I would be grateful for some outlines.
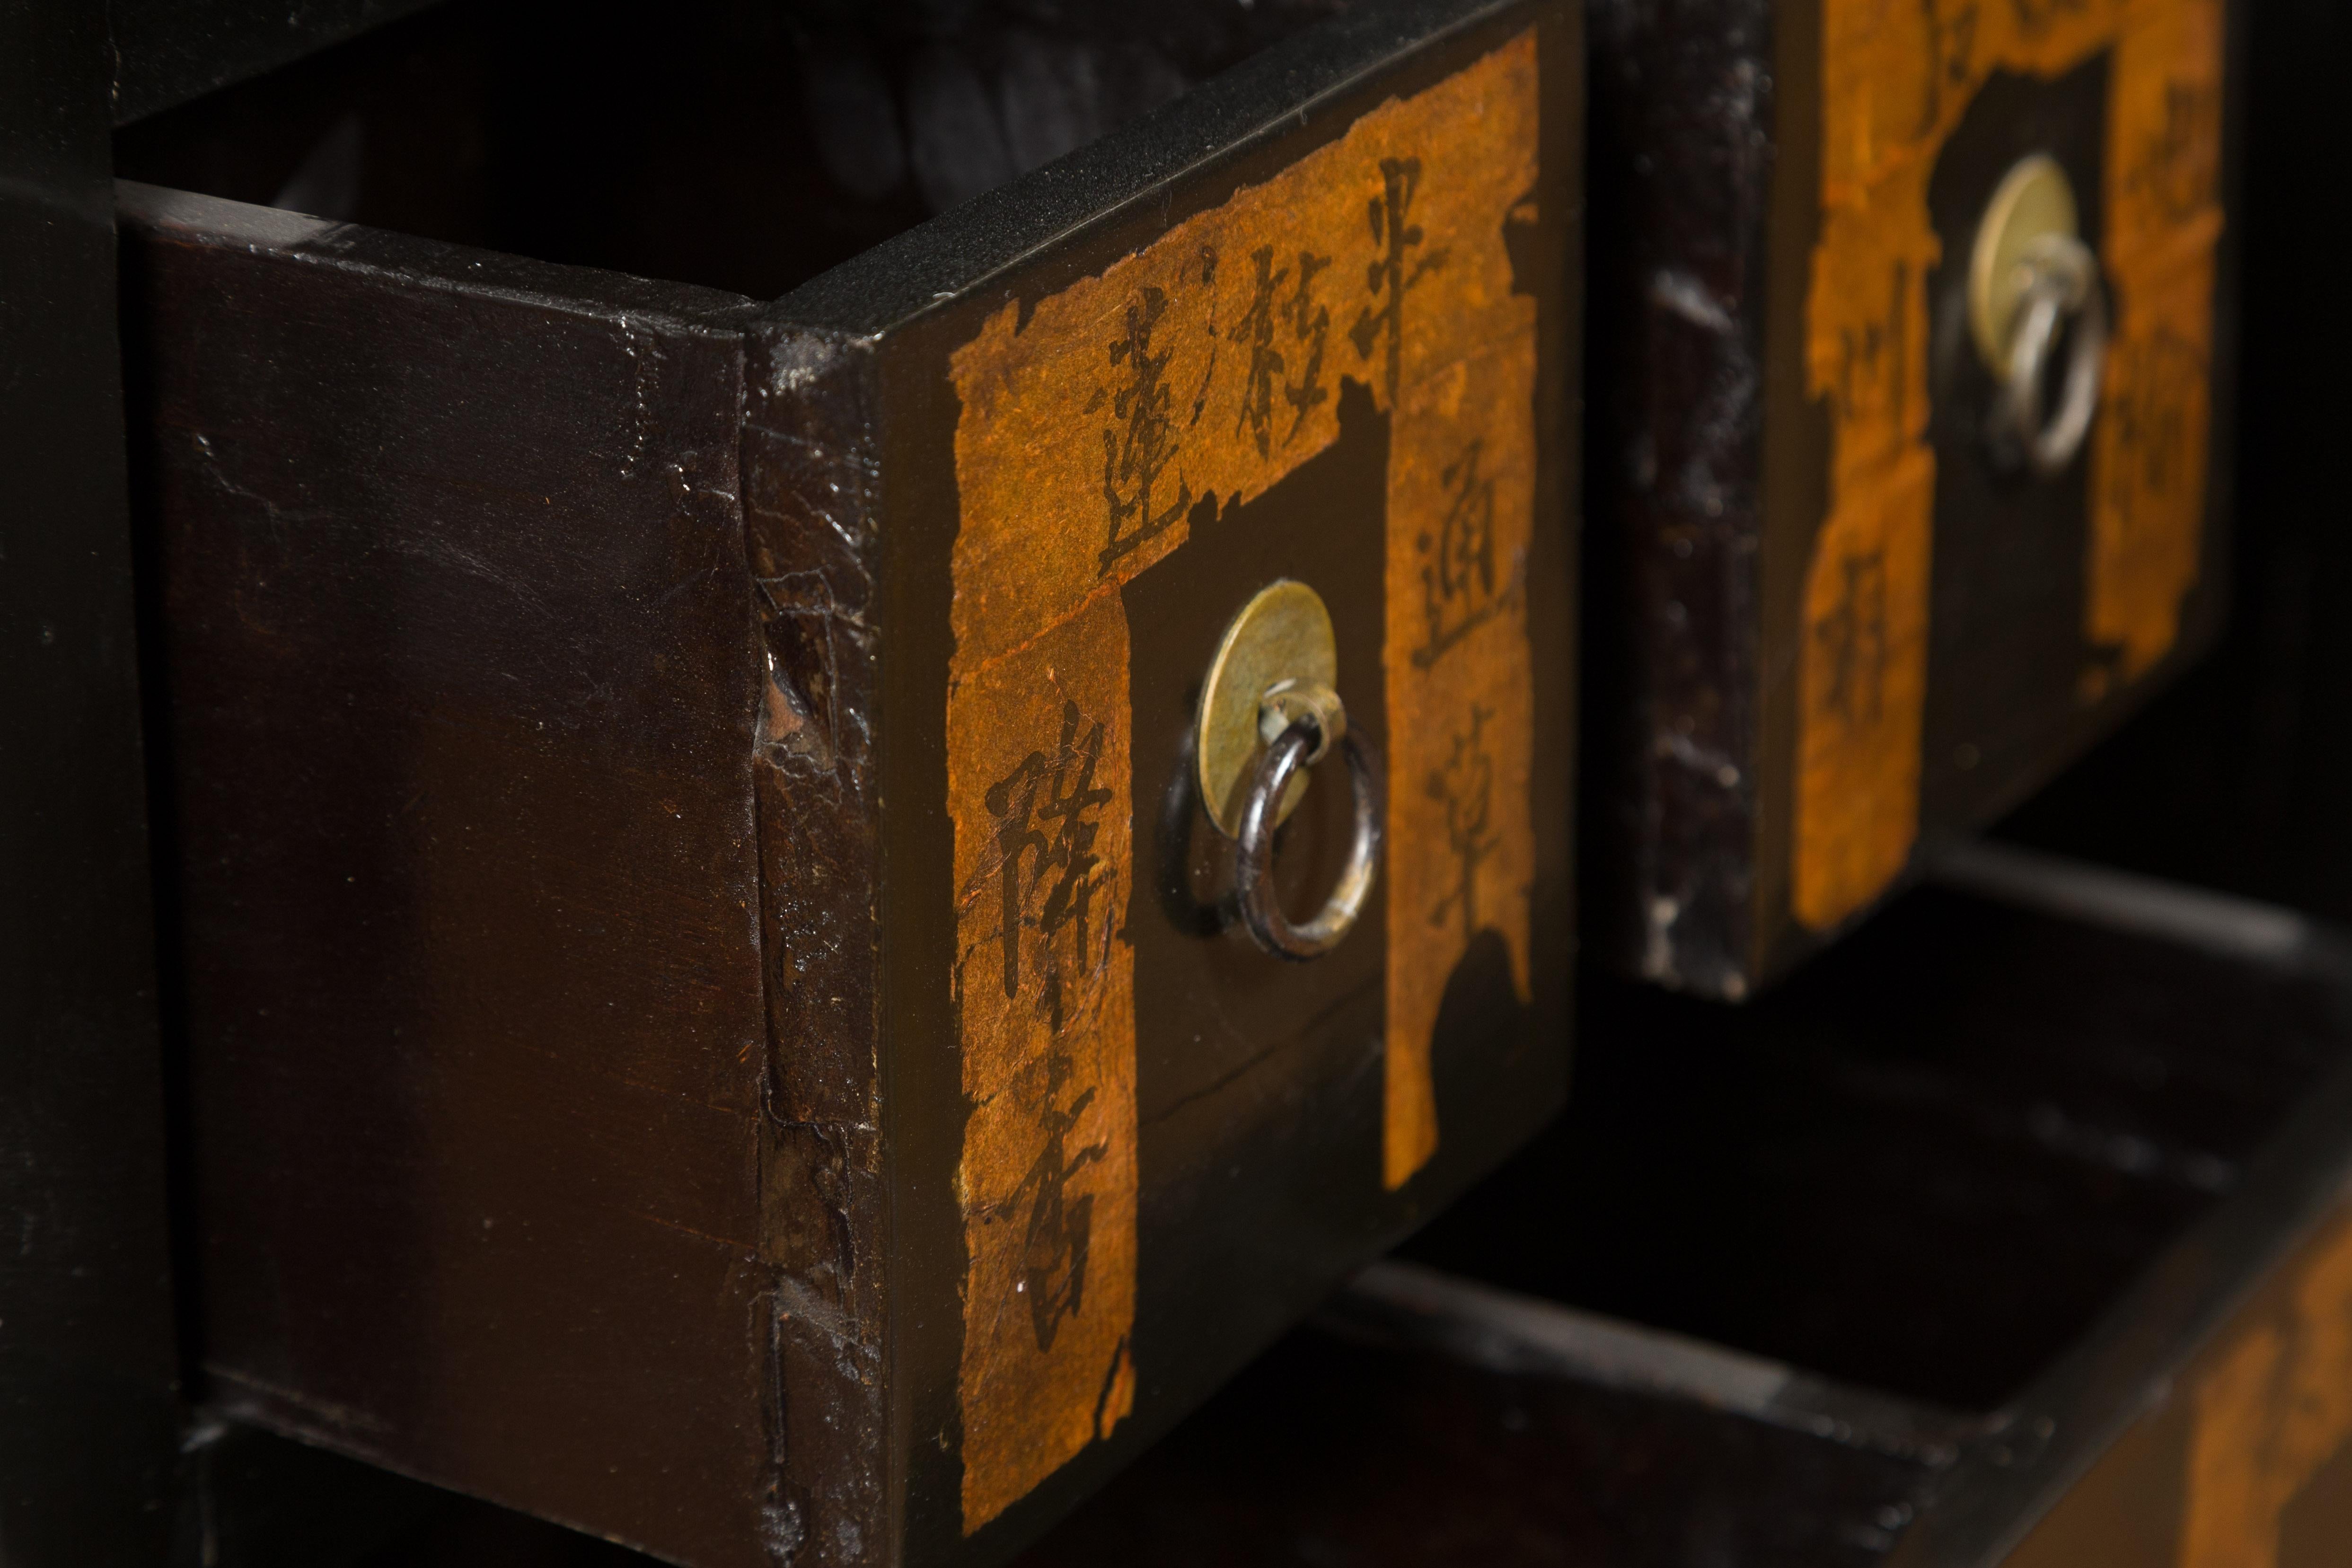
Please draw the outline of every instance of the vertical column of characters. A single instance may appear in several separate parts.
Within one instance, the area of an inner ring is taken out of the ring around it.
[[[1024,328],[1017,306],[997,313],[950,362],[961,405],[956,444],[960,503],[947,731],[950,815],[954,825],[958,960],[954,982],[963,1090],[971,1102],[956,1185],[967,1253],[960,1380],[963,1528],[976,1531],[1126,1416],[1132,1405],[1139,1190],[1133,948],[1126,932],[1134,882],[1128,628],[1118,586],[1182,543],[1195,492],[1183,467],[1177,378],[1200,372],[1213,352],[1194,315],[1213,262],[1171,252],[1135,279],[1048,301]]]
[[[1504,224],[1533,219],[1536,47],[1530,33],[1414,98],[1386,101],[1261,185],[1247,186],[1103,269],[1026,307],[1009,303],[952,355],[959,500],[948,716],[949,811],[956,831],[958,1037],[969,1099],[958,1190],[968,1254],[960,1386],[965,1531],[980,1528],[1123,1418],[1133,1402],[1137,1162],[1133,956],[1124,931],[1134,881],[1128,634],[1120,586],[1186,544],[1194,511],[1259,496],[1338,438],[1338,375],[1360,375],[1391,413],[1385,647],[1392,736],[1391,911],[1391,1186],[1435,1146],[1428,1042],[1445,981],[1475,935],[1499,931],[1526,994],[1533,721],[1522,585],[1533,510],[1534,300],[1514,292]]]
[[[952,557],[954,649],[949,700],[950,811],[956,826],[959,962],[956,986],[963,1085],[972,1103],[958,1173],[967,1253],[960,1385],[964,1530],[976,1531],[1116,1426],[1132,1408],[1139,1188],[1133,952],[1126,930],[1134,879],[1128,628],[1119,587],[1186,543],[1192,512],[1254,466],[1275,473],[1329,442],[1330,413],[1306,406],[1278,441],[1265,397],[1273,378],[1247,376],[1243,331],[1220,318],[1227,237],[1213,212],[1176,226],[1146,248],[1024,310],[1007,305],[950,363],[962,406],[956,437],[961,524]]]
[[[1348,333],[1356,356],[1392,414],[1387,503],[1384,660],[1389,755],[1386,1018],[1382,1183],[1398,1189],[1433,1156],[1440,1140],[1431,1049],[1447,984],[1477,941],[1500,941],[1520,1000],[1527,999],[1535,834],[1531,795],[1535,713],[1525,585],[1534,527],[1536,300],[1516,289],[1506,229],[1533,220],[1538,169],[1538,51],[1528,34],[1425,95],[1431,112],[1365,171],[1363,294]]]
[[[1829,510],[1816,537],[1803,592],[1792,903],[1797,919],[1816,929],[1833,925],[1874,900],[1903,869],[1916,837],[1926,689],[1936,466],[1929,439],[1927,276],[1942,257],[1927,199],[1937,154],[1985,79],[1995,68],[2054,76],[2116,40],[2126,0],[2087,0],[2063,6],[1993,4],[1981,0],[1822,0],[1821,226],[1807,302],[1807,388],[1829,407],[1832,448]]]
[[[1131,886],[1127,624],[1116,595],[1101,595],[1039,637],[963,675],[950,708],[950,791],[957,812],[958,1001],[964,1092],[973,1105],[957,1178],[968,1252],[966,1335],[962,1359],[964,1510],[968,1521],[990,1519],[1126,1414],[1133,1394],[1128,1335],[1134,1316],[1137,1173],[1132,949],[1124,933]]]
[[[1973,8],[1936,5],[1896,7],[1868,0],[1823,0],[1822,215],[1808,303],[1808,391],[1828,403],[1832,448],[1829,508],[1815,541],[1802,595],[1792,904],[1797,919],[1815,928],[1832,925],[1868,902],[1900,872],[1916,837],[1926,685],[1935,460],[1928,441],[1927,276],[1939,257],[1925,195],[1946,101],[1974,87],[1971,65],[1948,58],[1969,44],[1944,12]]]
[[[2093,701],[2156,664],[2177,641],[2182,603],[2200,574],[2210,434],[2215,255],[2223,223],[2219,190],[2225,32],[2221,0],[2136,0],[2124,19],[2110,92],[2102,264],[2116,311],[2101,418],[2095,440],[2084,640],[2113,658],[2087,668],[2083,697]]]

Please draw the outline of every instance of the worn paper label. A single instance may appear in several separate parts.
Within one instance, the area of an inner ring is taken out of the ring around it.
[[[1400,394],[1390,456],[1386,633],[1389,724],[1387,1043],[1383,1152],[1385,1185],[1399,1188],[1434,1154],[1439,1140],[1430,1052],[1444,986],[1455,965],[1481,930],[1503,934],[1525,1000],[1534,843],[1530,812],[1533,736],[1532,677],[1525,621],[1525,569],[1531,540],[1535,476],[1533,340],[1524,335],[1410,383]]]
[[[2203,506],[2218,187],[2222,0],[1823,0],[1822,223],[1807,305],[1808,390],[1827,403],[1832,425],[1831,504],[1806,579],[1792,900],[1797,918],[1816,929],[1834,924],[1869,902],[1898,875],[1916,837],[1935,461],[1928,439],[1928,275],[1941,257],[1927,199],[1937,157],[1979,88],[1996,69],[2054,77],[2112,48],[2101,258],[2115,320],[2101,413],[2092,438],[2086,642],[2113,651],[2114,679],[2136,678],[2173,646],[2183,598],[2197,576]],[[2108,677],[2085,681],[2086,700],[2105,694]]]
[[[1074,1453],[1127,1413],[1129,1333],[1134,1317],[1137,1159],[1132,951],[1124,931],[1132,877],[1127,626],[1116,597],[1106,596],[966,677],[950,713],[950,795],[981,808],[976,821],[957,821],[960,1043],[965,1091],[973,1103],[958,1182],[967,1244],[964,1378],[997,1385],[982,1421],[965,1415],[967,1513],[975,1482],[995,1482],[992,1514],[1027,1489],[1036,1456]]]
[[[1137,1181],[1132,951],[1125,932],[1134,879],[1127,627],[1119,586],[1185,544],[1192,510],[1256,497],[1337,439],[1339,378],[1362,382],[1391,417],[1385,646],[1389,781],[1385,1184],[1400,1186],[1437,1148],[1429,1038],[1447,978],[1477,931],[1500,931],[1525,995],[1534,838],[1529,786],[1534,702],[1522,588],[1533,527],[1535,301],[1514,289],[1505,227],[1531,220],[1537,166],[1536,46],[1531,32],[1414,97],[1383,102],[1335,142],[1028,310],[1009,304],[950,358],[959,416],[947,804],[956,837],[959,1031],[964,1088],[973,1105],[958,1174],[968,1255],[961,1382],[964,1529],[977,1530],[1125,1416],[1132,1402]],[[1235,610],[1259,584],[1235,584]]]
[[[2179,1568],[2278,1568],[2283,1520],[2291,1502],[2352,1439],[2352,1228],[2338,1223],[2336,1237],[2305,1267],[2283,1311],[2271,1312],[2228,1344],[2194,1388],[2195,1427],[2188,1466]]]

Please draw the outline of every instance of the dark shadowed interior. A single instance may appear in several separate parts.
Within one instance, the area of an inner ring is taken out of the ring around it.
[[[930,216],[1089,142],[1271,43],[1343,8],[1346,0],[890,0],[878,4],[688,0],[650,16],[540,0],[479,0],[438,7],[251,82],[139,122],[118,135],[117,173],[130,179],[531,257],[774,297]]]

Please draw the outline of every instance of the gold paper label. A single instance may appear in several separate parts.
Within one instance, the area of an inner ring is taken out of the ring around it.
[[[2271,1313],[2229,1344],[2194,1388],[2195,1427],[2189,1461],[2179,1568],[2278,1568],[2282,1524],[2289,1505],[2352,1438],[2352,1228],[2338,1224],[2338,1235],[2301,1271],[2284,1310]]]
[[[992,1520],[1129,1413],[1138,1244],[1133,956],[1125,931],[1133,883],[1128,634],[1120,586],[1185,544],[1191,511],[1260,495],[1337,439],[1339,378],[1361,381],[1391,415],[1384,650],[1388,742],[1385,1185],[1402,1186],[1438,1146],[1429,1038],[1447,979],[1478,931],[1500,931],[1525,996],[1534,837],[1529,786],[1535,716],[1523,587],[1534,522],[1535,300],[1514,290],[1505,226],[1531,220],[1537,174],[1537,50],[1530,32],[1423,92],[1369,110],[1338,140],[1028,310],[1006,305],[950,362],[959,397],[947,806],[956,832],[959,1042],[971,1114],[958,1173],[968,1261],[960,1385],[965,1531]]]
[[[2116,677],[2136,679],[2174,645],[2183,600],[2198,575],[2207,456],[2222,48],[2222,0],[2079,0],[2026,5],[1975,0],[1823,0],[1822,226],[1807,305],[1808,390],[1828,405],[1832,424],[1831,502],[1805,583],[1792,904],[1798,920],[1813,928],[1832,926],[1871,901],[1901,872],[1916,836],[1927,663],[1935,462],[1928,438],[1928,275],[1941,257],[1927,199],[1936,158],[1984,80],[1998,69],[2054,77],[2112,48],[2101,260],[2116,316],[2101,413],[2093,437],[2085,641],[2113,650]],[[2105,677],[2085,681],[2085,700],[2106,694]]]

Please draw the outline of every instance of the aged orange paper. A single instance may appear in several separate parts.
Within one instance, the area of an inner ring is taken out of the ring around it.
[[[1125,1414],[1128,1333],[1134,1317],[1137,1170],[1132,951],[1123,933],[1131,879],[1127,625],[1116,595],[1087,599],[1086,609],[967,676],[949,712],[950,796],[981,808],[974,833],[960,816],[957,846],[960,1039],[965,1090],[973,1102],[958,1182],[968,1250],[964,1361],[968,1394],[976,1376],[993,1397],[965,1417],[966,1484],[996,1482],[993,1513],[1028,1489],[1036,1456],[1073,1454]]]
[[[1478,931],[1500,932],[1525,994],[1533,831],[1528,787],[1534,712],[1522,583],[1533,529],[1535,306],[1514,284],[1504,226],[1527,220],[1537,174],[1536,44],[1529,33],[1411,99],[1387,100],[1299,162],[1029,310],[1009,304],[950,358],[959,416],[947,804],[956,836],[959,1028],[965,1090],[973,1103],[958,1175],[968,1255],[961,1381],[964,1529],[983,1525],[1125,1416],[1132,1402],[1137,1184],[1132,952],[1123,932],[1134,881],[1127,636],[1120,586],[1185,544],[1192,508],[1258,496],[1337,438],[1339,378],[1363,382],[1391,416],[1385,648],[1389,778],[1385,1184],[1401,1186],[1437,1147],[1429,1039],[1447,977]]]
[[[2336,1239],[2304,1268],[2284,1310],[2257,1323],[2226,1349],[2194,1389],[2195,1426],[2188,1465],[2179,1568],[2278,1568],[2283,1517],[2296,1496],[2352,1438],[2352,1227],[2337,1220]]]
[[[2221,224],[2218,197],[2222,0],[2074,0],[2066,5],[1964,0],[1823,0],[1822,224],[1808,300],[1808,387],[1828,405],[1832,425],[1831,502],[1805,584],[1792,904],[1799,920],[1831,927],[1869,902],[1902,871],[1916,835],[1927,664],[1935,460],[1928,440],[1928,275],[1941,257],[1927,203],[1935,160],[1979,88],[1996,69],[2057,76],[2112,48],[2101,260],[2116,315],[2102,410],[2093,437],[2085,640],[2115,656],[2084,679],[2086,700],[2148,668],[2174,644],[2183,597],[2197,578],[2204,495],[2214,252]]]

